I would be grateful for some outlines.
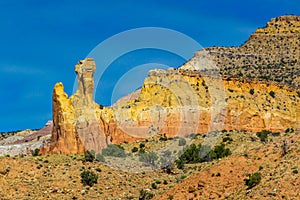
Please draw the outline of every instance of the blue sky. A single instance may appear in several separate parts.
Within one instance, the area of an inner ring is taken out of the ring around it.
[[[205,47],[214,46],[236,46],[242,44],[257,27],[262,27],[270,18],[286,14],[300,14],[300,2],[296,0],[256,0],[246,1],[228,0],[194,1],[190,0],[184,1],[159,0],[145,1],[138,0],[108,1],[67,1],[12,0],[8,1],[0,1],[0,45],[0,89],[1,93],[0,104],[0,131],[7,131],[31,128],[41,128],[52,116],[51,97],[54,84],[60,81],[64,83],[66,92],[70,95],[72,93],[75,76],[74,71],[74,65],[81,59],[85,58],[93,48],[106,39],[123,31],[141,27],[162,27],[176,30],[189,36]],[[116,69],[120,66],[127,66],[127,71],[132,67],[148,62],[164,64],[175,67],[183,63],[183,59],[169,53],[150,49],[142,52],[135,52],[122,56],[113,63],[111,69]],[[108,79],[104,80],[105,91],[99,92],[95,99],[98,103],[106,105],[110,104],[112,94],[110,85],[114,85],[119,77],[114,74],[110,75],[108,69],[107,74]]]

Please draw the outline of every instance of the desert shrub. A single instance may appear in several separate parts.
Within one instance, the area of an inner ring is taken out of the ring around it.
[[[270,91],[269,94],[272,98],[275,98],[275,92],[274,91]]]
[[[98,179],[98,175],[93,172],[87,170],[83,171],[80,175],[81,177],[81,181],[83,185],[87,185],[91,187],[95,184],[96,184]]]
[[[168,150],[164,151],[163,151],[161,156],[160,159],[160,163],[162,168],[165,172],[169,174],[172,173],[173,167],[172,152]]]
[[[132,153],[134,153],[138,151],[138,148],[137,147],[133,147],[132,149]]]
[[[145,144],[144,143],[140,143],[139,147],[142,148],[146,147],[145,146]]]
[[[285,133],[293,133],[294,131],[294,129],[292,128],[287,128],[285,131]]]
[[[254,94],[254,89],[252,89],[254,88],[250,89],[249,93],[252,95]]]
[[[155,184],[157,183],[152,183],[151,186],[153,189],[157,189],[159,187]]]
[[[191,144],[191,145],[184,149],[184,153],[181,155],[179,159],[183,161],[185,163],[195,163],[200,162],[200,160],[199,153],[201,148],[201,144],[200,143],[197,147],[195,144]]]
[[[98,172],[101,172],[102,171],[101,168],[97,167],[95,170]]]
[[[275,137],[276,137],[280,136],[280,132],[275,132],[270,134]]]
[[[112,144],[111,144],[109,145],[108,146],[108,147],[104,149],[102,149],[102,154],[105,156],[120,157],[126,157],[126,154],[124,150],[121,146]]]
[[[31,150],[32,157],[33,156],[39,156],[40,154],[40,149],[36,148],[37,149]]]
[[[159,141],[167,141],[168,139],[166,136],[166,134],[162,134],[164,135],[160,136]]]
[[[139,154],[142,154],[146,152],[144,148],[142,148],[139,150]]]
[[[168,198],[168,200],[173,200],[174,198],[174,196],[173,195],[169,195]]]
[[[264,131],[258,132],[256,134],[260,139],[262,142],[266,142],[268,137],[268,135],[270,132],[266,130],[262,130]]]
[[[175,162],[178,169],[183,169],[184,168],[184,164],[185,164],[183,160],[181,159],[177,159]]]
[[[84,157],[84,161],[87,162],[93,162],[95,158],[95,154],[94,150],[90,150],[90,152],[88,149],[86,152],[85,150]]]
[[[140,161],[153,166],[155,165],[155,161],[159,158],[158,157],[154,152],[150,152],[148,153],[143,153],[139,154],[139,159]]]
[[[105,159],[103,155],[99,153],[97,154],[96,155],[95,159],[99,162],[105,162]]]
[[[261,179],[261,174],[260,172],[256,172],[254,173],[249,175],[249,176],[246,180],[245,178],[245,183],[248,187],[248,189],[250,189],[254,187],[260,183]]]
[[[285,133],[289,133],[290,132],[290,128],[287,128],[285,131]]]
[[[140,190],[140,193],[139,200],[148,200],[153,198],[154,196],[154,194],[149,192],[146,190],[142,190],[144,189]]]
[[[231,156],[231,152],[229,148],[225,148],[225,146],[226,145],[223,144],[215,146],[214,150],[213,150],[210,152],[214,152],[216,156],[215,160],[216,159],[217,159],[229,156],[230,154]]]
[[[200,143],[197,147],[195,144],[193,144],[184,149],[183,153],[175,162],[177,166],[178,169],[183,169],[184,165],[184,164],[191,163],[197,163],[201,162],[210,161],[214,159],[222,158],[231,155],[231,152],[229,148],[225,148],[225,144],[217,145],[213,150],[208,146],[202,146]]]
[[[37,169],[39,169],[43,167],[42,163],[41,165],[40,163],[37,167]]]
[[[184,138],[180,138],[179,141],[178,145],[181,146],[187,145],[186,144],[186,140]]]
[[[223,140],[223,142],[232,141],[233,141],[233,139],[229,137],[224,137]]]

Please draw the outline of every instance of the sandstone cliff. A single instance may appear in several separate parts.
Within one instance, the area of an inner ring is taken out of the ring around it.
[[[66,154],[70,153],[74,154],[78,153],[82,153],[86,150],[93,150],[98,153],[109,144],[112,142],[117,143],[121,143],[127,141],[131,142],[137,140],[138,138],[133,137],[124,133],[117,125],[114,119],[113,111],[111,109],[103,107],[94,102],[93,98],[94,84],[93,75],[96,69],[96,65],[93,59],[89,58],[80,61],[75,67],[75,71],[77,75],[78,83],[78,89],[69,99],[67,94],[64,91],[63,83],[57,83],[54,88],[52,97],[53,105],[53,126],[52,135],[49,148],[45,147],[42,150],[43,153],[61,153]]]
[[[64,92],[61,82],[55,86],[53,94],[53,117],[54,125],[50,148],[51,153],[80,153],[87,149],[92,149],[99,153],[107,144],[112,143],[132,142],[150,137],[156,134],[164,134],[168,137],[185,136],[191,133],[203,133],[215,130],[246,130],[255,132],[265,129],[276,131],[282,131],[289,128],[299,129],[299,94],[297,90],[299,86],[299,63],[300,21],[298,16],[284,16],[270,20],[265,28],[258,29],[243,46],[228,48],[220,47],[207,48],[195,53],[194,57],[178,69],[160,70],[151,70],[141,89],[135,93],[134,98],[122,98],[112,107],[101,107],[93,101],[93,74],[95,70],[95,64],[93,60],[88,58],[79,62],[75,69],[78,76],[78,91],[69,99]]]

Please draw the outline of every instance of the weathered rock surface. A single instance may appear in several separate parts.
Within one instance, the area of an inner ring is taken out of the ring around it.
[[[298,128],[299,114],[299,98],[296,92],[271,83],[262,83],[257,81],[247,82],[247,80],[227,79],[221,81],[215,78],[203,77],[199,72],[183,71],[180,70],[171,72],[162,71],[150,72],[141,91],[139,98],[135,101],[127,102],[116,108],[116,113],[120,113],[118,120],[121,125],[130,124],[134,127],[145,125],[149,128],[145,130],[144,135],[151,134],[151,130],[156,133],[165,134],[169,137],[182,136],[192,133],[204,133],[210,131],[227,129],[228,130],[247,130],[256,132],[265,129],[276,131],[283,131],[289,127]],[[168,85],[160,83],[165,81],[166,77],[170,78]]]
[[[63,83],[57,83],[54,88],[52,97],[53,101],[53,130],[49,149],[43,149],[42,152],[59,153],[67,154],[70,153],[74,154],[78,153],[82,153],[86,150],[94,150],[97,154],[111,142],[120,143],[127,141],[135,141],[132,136],[123,133],[117,126],[113,119],[112,110],[103,107],[94,102],[93,98],[94,84],[93,75],[96,69],[96,65],[93,59],[89,58],[80,61],[75,67],[75,71],[78,79],[78,88],[74,95],[69,98],[67,94],[64,91]]]
[[[164,134],[168,137],[183,136],[193,133],[203,133],[216,130],[246,130],[255,132],[265,129],[273,131],[283,131],[287,128],[299,129],[299,95],[297,91],[299,79],[299,57],[300,28],[299,16],[284,16],[270,20],[266,27],[257,30],[246,43],[239,47],[228,48],[220,47],[207,48],[195,53],[194,57],[178,69],[158,70],[151,70],[141,89],[130,96],[122,98],[111,107],[102,107],[95,103],[92,96],[94,87],[93,76],[95,69],[95,62],[89,58],[82,61],[77,65],[75,70],[78,76],[78,90],[72,97],[68,98],[64,91],[61,82],[55,86],[53,94],[53,117],[54,125],[50,148],[51,153],[80,153],[87,149],[92,149],[99,153],[109,143],[133,142],[157,134]]]
[[[75,71],[77,75],[78,83],[78,88],[74,95],[73,95],[71,99],[74,110],[75,129],[78,134],[79,139],[87,150],[93,150],[96,152],[101,152],[101,148],[102,149],[106,147],[108,142],[105,135],[103,131],[100,127],[96,114],[96,107],[95,103],[93,99],[94,86],[94,82],[93,75],[96,69],[96,65],[93,59],[88,58],[79,62],[76,66]]]
[[[63,83],[57,83],[54,88],[52,97],[53,115],[53,128],[49,151],[52,153],[80,153],[84,152],[84,148],[83,144],[78,135],[78,133],[75,127],[75,123],[74,110],[71,99],[69,99],[67,95],[64,91]]]

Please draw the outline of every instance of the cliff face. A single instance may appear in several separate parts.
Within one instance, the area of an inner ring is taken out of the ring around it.
[[[246,80],[234,79],[219,80],[214,77],[204,77],[198,72],[176,70],[174,71],[151,71],[148,78],[146,79],[139,98],[130,102],[125,102],[116,108],[116,112],[122,114],[119,120],[132,124],[136,127],[141,124],[148,127],[145,136],[151,135],[151,130],[156,133],[165,134],[169,137],[182,136],[192,133],[203,133],[216,130],[238,130],[259,131],[266,129],[273,131],[283,131],[289,127],[297,128],[299,119],[299,98],[296,92],[273,83],[264,83],[257,81],[247,82]],[[169,84],[162,84],[164,82]]]
[[[193,133],[203,133],[215,130],[246,130],[255,132],[265,129],[273,131],[283,131],[288,128],[298,129],[299,113],[299,96],[297,92],[299,76],[299,62],[300,24],[299,16],[285,16],[271,20],[265,28],[258,29],[245,44],[239,47],[228,48],[220,47],[208,48],[195,53],[194,57],[178,69],[160,70],[151,70],[141,89],[129,98],[122,98],[111,107],[101,107],[93,101],[93,91],[94,87],[93,76],[95,69],[95,62],[91,59],[86,59],[74,67],[78,77],[78,91],[69,99],[64,92],[61,82],[55,86],[53,94],[53,117],[54,125],[50,148],[51,153],[80,153],[87,149],[92,149],[99,152],[110,143],[131,142],[147,138],[155,134],[164,134],[168,137],[183,136]]]
[[[78,79],[78,89],[69,99],[64,90],[63,83],[57,83],[54,88],[52,97],[53,111],[53,126],[52,135],[49,148],[45,147],[42,150],[43,153],[61,153],[65,154],[72,153],[70,154],[82,153],[86,150],[93,150],[98,153],[109,144],[112,142],[117,143],[121,143],[126,141],[131,142],[139,139],[126,134],[118,126],[114,119],[114,114],[112,110],[108,108],[104,108],[93,101],[94,84],[93,75],[96,69],[96,65],[93,59],[89,58],[80,61],[75,67],[75,71]]]
[[[78,63],[75,68],[75,72],[77,73],[78,81],[78,89],[74,95],[69,98],[65,92],[62,83],[56,84],[53,91],[53,120],[54,124],[51,141],[50,152],[55,153],[83,153],[85,149],[88,150],[93,150],[96,152],[100,152],[102,148],[107,146],[106,138],[101,128],[96,115],[96,105],[93,99],[94,82],[93,78],[93,74],[96,68],[95,63],[92,59],[86,59]]]
[[[50,152],[55,153],[65,153],[63,154],[72,153],[80,153],[84,152],[84,147],[82,142],[79,138],[78,133],[74,125],[75,121],[74,114],[74,108],[72,102],[64,91],[63,83],[57,83],[54,88],[52,97],[53,111],[53,127],[51,140],[50,145]]]
[[[96,108],[95,103],[93,99],[94,85],[93,75],[96,69],[96,65],[93,59],[86,59],[81,61],[76,65],[75,70],[78,80],[78,89],[72,97],[71,99],[74,110],[75,128],[78,133],[78,135],[84,146],[88,150],[92,149],[96,152],[100,152],[102,148],[107,147],[108,142],[103,131],[100,127],[96,114]]]

